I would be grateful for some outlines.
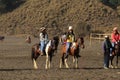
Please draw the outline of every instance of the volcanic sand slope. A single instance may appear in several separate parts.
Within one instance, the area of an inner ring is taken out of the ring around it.
[[[39,28],[43,26],[47,27],[47,29],[50,35],[59,34],[67,29],[69,25],[72,25],[74,27],[79,27],[83,25],[80,25],[81,21],[82,22],[89,25],[90,26],[92,30],[102,30],[105,28],[106,30],[104,31],[110,31],[113,26],[118,24],[119,20],[118,15],[115,10],[111,9],[110,7],[106,6],[97,0],[26,0],[25,2],[15,9],[13,11],[0,15],[0,33],[3,34],[3,33],[10,34],[23,34],[25,33],[34,35],[38,35],[39,31]],[[82,33],[82,31],[86,32],[88,30],[81,30]],[[84,27],[84,25],[82,26]]]

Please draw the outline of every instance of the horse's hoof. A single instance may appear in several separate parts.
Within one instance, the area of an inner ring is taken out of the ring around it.
[[[77,69],[79,69],[79,67],[74,67]]]
[[[116,70],[118,67],[119,66],[115,66]]]
[[[35,70],[39,68],[38,67],[34,67]]]
[[[48,68],[49,67],[45,67],[46,71]]]
[[[68,69],[70,67],[65,67]]]
[[[112,65],[108,66],[113,69],[115,67]]]

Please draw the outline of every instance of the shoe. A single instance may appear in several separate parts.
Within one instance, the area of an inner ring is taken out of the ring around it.
[[[104,67],[104,69],[110,69],[108,67]]]
[[[115,67],[112,65],[108,66],[113,69]]]

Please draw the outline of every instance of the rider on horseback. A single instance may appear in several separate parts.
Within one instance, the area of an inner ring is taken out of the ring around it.
[[[67,31],[66,38],[66,56],[64,57],[68,57],[68,56],[70,49],[70,48],[72,44],[75,40],[75,35],[74,35],[72,26],[69,26],[68,33]]]
[[[115,47],[115,43],[116,45],[120,39],[120,35],[118,31],[118,28],[116,27],[114,28],[113,29],[113,33],[111,35],[112,43],[113,49]]]
[[[39,29],[41,30],[41,32],[39,36],[40,36],[40,48],[41,54],[42,56],[45,52],[44,49],[45,51],[45,47],[48,41],[48,35],[46,31],[46,29],[47,28],[43,27]]]

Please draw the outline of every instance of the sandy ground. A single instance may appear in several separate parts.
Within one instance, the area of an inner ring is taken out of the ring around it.
[[[53,58],[51,69],[45,70],[45,56],[41,57],[39,57],[37,61],[39,69],[34,71],[33,66],[31,59],[31,46],[39,41],[39,39],[32,38],[32,43],[30,44],[25,43],[25,37],[10,36],[6,36],[5,40],[2,42],[0,42],[0,80],[120,80],[120,65],[118,69],[106,69],[108,70],[103,69],[103,55],[101,47],[101,42],[93,41],[91,46],[90,47],[88,39],[84,41],[86,46],[85,49],[81,49],[81,53],[80,53],[82,57],[80,58],[79,59],[79,68],[77,69],[75,69],[73,64],[72,63],[72,58],[70,55],[69,58],[68,63],[70,67],[70,69],[65,69],[64,66],[61,70],[59,67],[60,55],[60,45],[58,51]]]

